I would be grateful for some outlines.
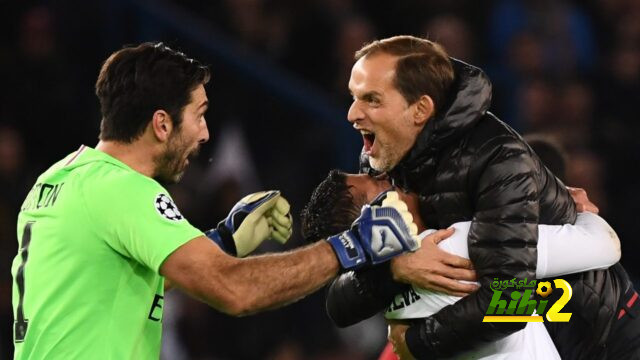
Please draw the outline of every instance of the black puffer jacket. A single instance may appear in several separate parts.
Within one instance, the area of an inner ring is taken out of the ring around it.
[[[491,100],[491,84],[480,69],[454,60],[456,77],[449,102],[437,116],[428,121],[412,149],[389,174],[396,186],[419,194],[421,216],[428,228],[445,228],[456,222],[472,221],[469,237],[469,253],[482,286],[479,290],[409,328],[406,335],[407,344],[416,358],[447,357],[503,337],[524,327],[527,323],[481,323],[493,295],[488,285],[496,277],[503,279],[522,278],[535,278],[537,251],[538,224],[555,224],[574,223],[576,216],[575,206],[566,189],[542,164],[538,158],[515,131],[487,111]],[[333,300],[343,297],[344,291],[360,281],[353,274],[345,274],[336,280],[330,289],[327,303],[330,316],[334,317],[337,308],[343,306]],[[388,303],[388,295],[380,290],[380,302]],[[340,325],[347,325],[352,319],[338,321]]]
[[[569,322],[545,322],[546,327],[560,355],[563,360],[576,360],[591,359],[595,360],[636,359],[640,353],[640,319],[638,309],[634,311],[635,315],[627,315],[623,321],[627,324],[623,326],[615,326],[618,321],[619,310],[634,291],[633,284],[621,264],[617,263],[609,269],[590,271],[561,277],[570,283],[573,294],[572,298],[562,310],[562,312],[573,313]],[[549,298],[549,304],[554,303],[558,297],[555,291]]]

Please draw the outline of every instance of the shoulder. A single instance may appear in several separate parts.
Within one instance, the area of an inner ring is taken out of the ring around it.
[[[491,164],[497,163],[517,161],[524,166],[536,168],[536,162],[534,153],[528,145],[517,132],[508,125],[501,121],[488,112],[478,124],[474,131],[470,132],[466,141],[467,152],[471,154],[473,159],[470,163],[472,172],[480,170],[485,168]]]
[[[142,193],[162,191],[166,192],[166,189],[155,180],[131,169],[112,164],[105,162],[94,165],[92,169],[88,169],[87,176],[91,178],[91,182],[99,188],[103,192],[107,194],[113,194],[113,193],[130,195],[134,197]]]
[[[479,151],[488,151],[506,146],[516,149],[520,149],[524,151],[528,151],[528,147],[522,138],[515,130],[491,113],[487,112],[481,119],[473,130],[468,133],[468,145]]]
[[[126,216],[142,209],[157,207],[171,208],[175,207],[168,191],[155,180],[132,170],[109,164],[105,164],[88,171],[93,173],[84,179],[91,179],[83,185],[86,202],[90,208],[103,214],[108,213],[114,216]]]
[[[477,133],[472,135],[469,140],[473,147],[472,156],[469,172],[469,184],[471,189],[493,189],[510,184],[514,187],[518,184],[522,185],[521,190],[532,191],[542,183],[541,172],[543,168],[539,160],[528,145],[516,131],[490,114],[477,128]]]

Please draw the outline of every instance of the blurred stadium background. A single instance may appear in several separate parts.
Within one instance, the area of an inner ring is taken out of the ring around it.
[[[241,194],[263,188],[279,188],[291,202],[297,216],[313,188],[333,167],[356,171],[361,140],[345,120],[350,98],[346,87],[355,50],[372,39],[400,34],[422,35],[442,43],[453,56],[483,67],[494,83],[493,112],[522,133],[541,133],[554,137],[568,153],[567,184],[585,188],[623,240],[623,263],[635,279],[640,278],[638,224],[640,189],[636,171],[640,161],[640,126],[636,110],[640,102],[640,0],[537,0],[451,1],[279,0],[157,1],[135,0],[87,1],[0,1],[2,36],[0,43],[0,321],[0,358],[9,359],[12,353],[10,264],[17,247],[15,221],[22,200],[39,172],[83,143],[92,146],[97,142],[99,111],[93,88],[102,60],[125,44],[159,40],[211,65],[214,77],[207,90],[212,104],[207,117],[213,139],[205,147],[200,163],[192,164],[183,182],[171,190],[183,212],[196,225],[205,230],[222,218]],[[257,316],[234,320],[177,293],[167,295],[163,357],[167,359],[372,359],[380,351],[386,331],[379,318],[342,332],[332,326],[324,312],[322,291],[294,305]],[[301,246],[298,228],[288,247]],[[260,251],[281,251],[276,245],[265,245]]]

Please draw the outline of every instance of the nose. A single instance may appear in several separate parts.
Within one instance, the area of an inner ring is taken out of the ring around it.
[[[200,137],[199,142],[201,144],[206,143],[209,139],[209,134],[208,127],[206,121],[204,121],[204,126],[202,130],[202,133]]]
[[[348,111],[347,118],[347,119],[350,123],[354,123],[364,118],[364,114],[360,109],[358,105],[358,101],[354,100],[351,105]]]

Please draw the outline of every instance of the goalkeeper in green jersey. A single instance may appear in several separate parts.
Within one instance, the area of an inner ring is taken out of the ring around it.
[[[242,315],[287,304],[315,291],[339,272],[393,259],[392,267],[400,267],[419,253],[395,256],[417,248],[411,218],[403,204],[381,197],[377,204],[363,207],[361,215],[351,229],[308,247],[285,253],[242,258],[269,237],[284,243],[291,235],[289,205],[278,191],[256,193],[243,198],[215,228],[204,233],[190,225],[182,215],[161,183],[177,182],[200,145],[208,140],[209,135],[204,116],[208,103],[204,85],[209,81],[209,69],[160,43],[146,43],[114,52],[104,63],[96,84],[102,115],[99,143],[93,148],[84,145],[42,173],[21,207],[17,225],[19,249],[12,265],[15,359],[158,359],[160,350],[164,291],[170,284],[228,314]]]

